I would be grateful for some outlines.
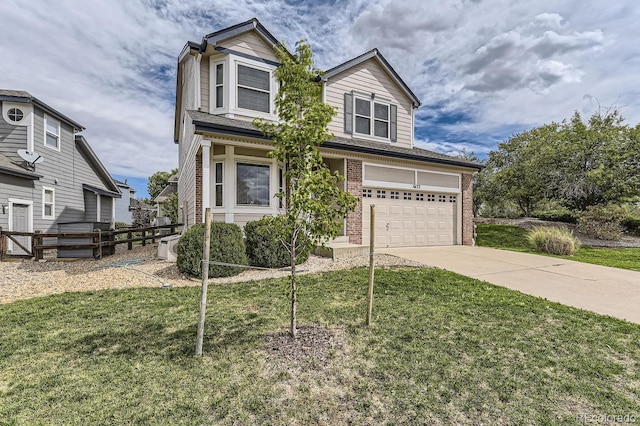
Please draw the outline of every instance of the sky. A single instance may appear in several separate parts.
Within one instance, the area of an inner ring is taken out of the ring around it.
[[[544,124],[569,118],[576,110],[586,117],[611,105],[621,110],[631,126],[640,122],[640,10],[636,0],[535,0],[270,0],[1,0],[0,5],[0,89],[25,90],[86,127],[82,132],[112,175],[135,186],[138,197],[146,197],[146,178],[157,171],[177,168],[177,147],[173,141],[177,57],[187,41],[200,42],[204,35],[255,17],[290,49],[298,39],[307,39],[311,44],[318,68],[327,69],[377,47],[423,103],[416,113],[415,145],[454,156],[465,150],[483,157],[512,135]]]

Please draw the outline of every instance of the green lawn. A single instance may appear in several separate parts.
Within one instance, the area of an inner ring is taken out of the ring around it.
[[[571,260],[637,271],[640,271],[640,248],[603,248],[583,246],[572,256],[553,256]],[[491,224],[479,224],[477,227],[477,245],[538,254],[547,254],[538,252],[534,250],[527,240],[527,231],[522,228],[515,226]]]
[[[317,326],[334,334],[331,342],[306,359],[283,358],[284,346],[273,345],[273,335],[284,331],[288,324],[286,282],[280,280],[210,286],[203,358],[193,358],[200,288],[149,289],[72,293],[0,305],[0,424],[329,424],[449,424],[534,425],[577,424],[576,415],[640,415],[640,326],[556,304],[441,270],[409,268],[377,271],[373,327],[364,327],[368,270],[360,269],[301,277],[298,319],[303,326]],[[305,342],[306,351],[315,347]]]

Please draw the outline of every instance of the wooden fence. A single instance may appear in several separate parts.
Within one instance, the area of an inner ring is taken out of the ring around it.
[[[127,228],[106,231],[96,230],[84,233],[45,233],[38,231],[32,233],[26,232],[7,231],[0,228],[0,261],[10,258],[32,258],[36,260],[43,259],[44,251],[56,249],[67,250],[78,250],[87,249],[93,251],[93,258],[102,258],[104,247],[114,248],[120,244],[127,244],[128,251],[132,249],[134,242],[140,242],[144,247],[149,239],[153,243],[158,239],[170,235],[178,234],[177,230],[183,224],[172,224],[168,225],[134,228]],[[17,254],[7,253],[9,241],[22,250],[24,254]],[[91,239],[92,243],[81,242],[76,244],[67,242],[63,244],[58,243],[61,237],[65,240],[82,239]],[[30,244],[21,241],[18,237],[27,237],[31,240]],[[56,243],[49,243],[44,240],[56,238]],[[126,236],[126,238],[116,238],[119,236]],[[168,230],[168,232],[159,232],[163,230]],[[112,253],[113,249],[108,251]]]

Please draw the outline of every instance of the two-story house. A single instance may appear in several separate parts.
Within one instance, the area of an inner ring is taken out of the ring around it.
[[[466,244],[473,243],[472,202],[472,175],[482,167],[467,161],[414,147],[414,117],[421,102],[378,50],[374,49],[335,67],[318,77],[324,101],[336,108],[337,114],[328,127],[335,136],[320,147],[325,164],[345,177],[344,188],[360,199],[357,209],[347,217],[342,231],[352,244],[369,244],[369,205],[376,204],[376,245],[383,247]],[[214,220],[243,224],[267,215],[278,215],[282,206],[275,195],[283,186],[283,166],[267,156],[272,144],[251,124],[255,116],[277,121],[274,101],[279,87],[273,72],[279,64],[273,49],[279,42],[256,18],[204,36],[200,43],[188,42],[179,56],[176,93],[175,142],[179,144],[179,200],[184,222],[190,225],[202,222],[204,209],[210,206]]]
[[[132,209],[136,206],[136,201],[135,197],[136,189],[127,183],[127,178],[124,182],[114,179],[114,181],[118,187],[121,194],[121,198],[115,198],[115,214],[114,219],[116,223],[123,223],[129,225],[133,225],[133,218]]]
[[[78,133],[84,130],[83,126],[26,92],[13,90],[0,90],[0,227],[11,231],[32,232],[37,229],[46,232],[57,232],[57,224],[64,222],[114,222],[114,198],[121,197],[117,186],[84,137]],[[18,250],[9,240],[9,250]]]

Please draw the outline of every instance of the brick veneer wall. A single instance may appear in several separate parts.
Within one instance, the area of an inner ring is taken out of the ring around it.
[[[472,178],[472,174],[462,174],[462,245],[474,245],[474,233],[473,210],[472,201],[473,191]]]
[[[354,212],[348,213],[347,220],[347,235],[349,238],[349,242],[353,244],[362,244],[362,161],[358,160],[347,159],[347,192],[357,197],[359,201]]]
[[[195,156],[195,220],[195,224],[203,223],[202,208],[202,153],[200,150]]]

